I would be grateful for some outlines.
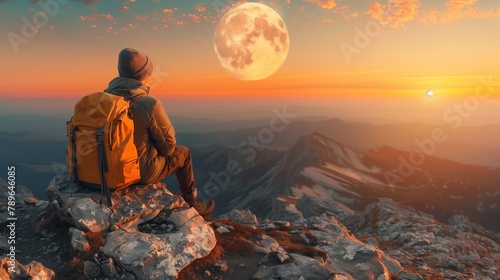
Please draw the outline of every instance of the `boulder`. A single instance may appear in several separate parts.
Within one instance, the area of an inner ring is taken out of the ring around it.
[[[4,279],[21,280],[29,280],[33,279],[40,280],[50,280],[55,278],[55,274],[53,270],[47,268],[40,263],[36,261],[32,261],[26,265],[19,263],[16,259],[14,272],[9,271],[9,267],[11,267],[10,260],[8,257],[5,257],[0,260],[0,279]]]
[[[315,259],[305,256],[297,254],[290,254],[292,262],[276,266],[271,266],[269,267],[263,266],[253,275],[252,279],[270,279],[297,279],[332,279],[336,273],[333,269]],[[345,278],[348,279],[355,279],[353,278]]]
[[[84,232],[76,228],[70,228],[69,233],[70,231],[71,241],[72,248],[78,251],[83,252],[85,253],[90,251],[90,245],[86,236]]]
[[[102,250],[105,255],[112,257],[128,271],[132,272],[139,279],[175,279],[179,271],[188,265],[194,260],[209,254],[216,244],[215,234],[213,230],[207,222],[198,214],[194,208],[180,211],[171,216],[171,220],[177,222],[177,231],[169,233],[157,235],[138,232],[129,233],[123,230],[119,230],[109,233],[106,238],[106,242]]]
[[[112,207],[103,206],[99,201],[102,197],[99,192],[81,188],[77,185],[72,186],[68,176],[61,175],[54,177],[48,188],[49,200],[58,217],[76,227],[70,229],[72,246],[77,250],[86,251],[89,247],[83,232],[101,232],[105,240],[104,246],[100,250],[102,256],[98,263],[89,261],[85,262],[85,274],[87,278],[112,277],[116,274],[115,265],[126,269],[120,273],[122,277],[129,272],[135,275],[136,279],[175,279],[179,271],[188,265],[194,260],[208,255],[216,244],[215,234],[211,226],[198,213],[194,208],[190,208],[180,196],[172,194],[163,183],[159,183],[147,185],[134,185],[122,190],[112,193]]]
[[[249,210],[243,210],[233,209],[233,210],[220,216],[220,218],[227,219],[239,224],[248,225],[254,225],[258,224],[258,221],[256,215],[254,214]]]

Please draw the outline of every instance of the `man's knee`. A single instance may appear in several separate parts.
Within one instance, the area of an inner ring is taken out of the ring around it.
[[[176,149],[178,152],[180,154],[187,160],[191,158],[190,149],[185,146],[178,146],[180,145],[176,146]]]
[[[177,166],[185,166],[188,162],[192,161],[190,152],[188,148],[184,146],[176,146],[174,153],[170,156],[170,164],[171,168],[173,168]]]

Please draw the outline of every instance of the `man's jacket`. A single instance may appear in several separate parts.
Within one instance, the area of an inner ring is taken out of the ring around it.
[[[130,78],[118,77],[111,81],[105,92],[115,94],[123,97],[131,102],[131,110],[134,123],[134,142],[136,146],[140,163],[141,184],[155,183],[160,173],[167,165],[168,158],[173,152],[176,145],[175,132],[171,122],[162,105],[161,101],[149,95],[149,87],[139,81]]]

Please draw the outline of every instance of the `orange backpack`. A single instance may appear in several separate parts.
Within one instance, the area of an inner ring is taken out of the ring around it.
[[[119,190],[138,182],[140,178],[139,162],[136,147],[134,143],[134,125],[129,107],[130,103],[123,97],[104,92],[97,92],[84,97],[76,104],[73,117],[67,124],[68,145],[66,150],[67,162],[67,170],[71,174],[73,181],[84,187],[99,189],[107,196],[107,205],[111,206],[110,190]]]

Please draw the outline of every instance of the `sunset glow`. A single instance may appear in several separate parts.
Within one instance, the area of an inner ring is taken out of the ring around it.
[[[419,98],[431,88],[440,95],[433,97],[435,106],[449,99],[462,99],[488,89],[488,99],[497,100],[500,95],[500,71],[498,67],[500,39],[497,28],[500,18],[500,6],[492,1],[457,1],[453,0],[431,1],[340,1],[268,1],[264,3],[278,12],[289,30],[290,48],[287,59],[279,70],[268,78],[257,81],[243,81],[233,77],[221,67],[213,46],[213,38],[217,23],[224,13],[239,3],[200,2],[156,1],[147,4],[139,1],[106,2],[98,1],[73,1],[45,11],[43,5],[48,1],[2,1],[0,13],[0,30],[4,35],[2,43],[4,69],[0,86],[0,98],[7,100],[14,98],[74,98],[105,89],[109,81],[117,75],[117,53],[124,47],[136,48],[148,54],[155,63],[151,94],[163,98],[211,99],[216,98],[244,99],[319,100],[361,100],[394,98],[403,102]]]

